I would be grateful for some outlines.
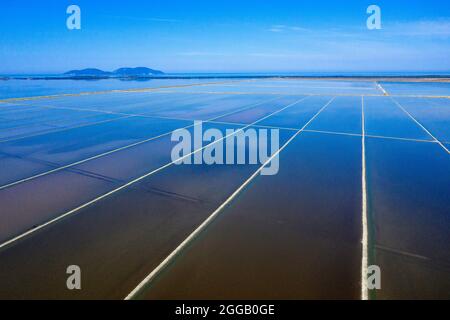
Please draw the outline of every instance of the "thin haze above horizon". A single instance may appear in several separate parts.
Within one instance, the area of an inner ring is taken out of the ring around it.
[[[253,1],[143,1],[131,0],[123,2],[76,0],[46,1],[33,0],[22,2],[9,0],[2,2],[0,13],[0,74],[25,73],[60,73],[68,70],[92,67],[110,70],[125,66],[144,66],[169,72],[347,72],[428,71],[445,72],[450,70],[450,2],[438,0],[418,1],[357,0],[339,1]],[[367,9],[373,3],[381,8],[382,30],[370,30],[366,27]],[[69,30],[66,25],[67,7],[74,4],[81,8],[81,30]]]

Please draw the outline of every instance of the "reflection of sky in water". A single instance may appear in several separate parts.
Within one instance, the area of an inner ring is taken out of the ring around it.
[[[382,82],[381,84],[388,93],[392,95],[423,95],[446,96],[450,96],[450,83],[396,83]]]
[[[397,141],[386,141],[368,138],[366,147],[367,153],[368,200],[373,227],[374,249],[376,254],[374,263],[380,265],[384,275],[384,288],[376,295],[382,298],[430,298],[435,297],[448,298],[447,294],[450,287],[450,267],[450,242],[448,241],[450,232],[450,222],[449,218],[450,206],[448,198],[450,191],[450,156],[437,144]]]
[[[403,138],[417,139],[434,140],[419,126],[399,107],[388,97],[364,97],[365,109],[365,126],[366,134],[370,135]]]
[[[327,107],[311,124],[307,129],[318,130],[340,132],[344,133],[361,134],[362,130],[361,122],[362,116],[361,97],[336,97]]]
[[[76,93],[98,91],[120,89],[151,88],[165,86],[180,85],[205,82],[211,82],[211,80],[183,79],[178,80],[174,79],[168,80],[163,80],[153,79],[146,81],[123,81],[116,79],[88,80],[21,80],[11,79],[13,80],[0,81],[0,99],[20,97],[24,97],[61,94],[66,93]]]
[[[397,98],[396,100],[419,122],[439,140],[450,141],[450,105],[441,103],[442,100],[436,101],[433,99],[423,99],[401,98]]]

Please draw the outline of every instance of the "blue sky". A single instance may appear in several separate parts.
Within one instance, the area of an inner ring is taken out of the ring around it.
[[[95,67],[110,70],[123,66],[146,66],[169,72],[268,72],[399,71],[450,71],[450,2],[441,0],[414,1],[398,0],[379,1],[351,0],[340,1],[230,0],[139,1],[45,0],[35,1],[2,0],[0,6],[0,73],[57,73],[77,68]],[[377,4],[382,9],[382,30],[369,31],[366,27],[366,9],[371,4]],[[66,25],[66,9],[71,3],[81,7],[81,30],[67,30]]]

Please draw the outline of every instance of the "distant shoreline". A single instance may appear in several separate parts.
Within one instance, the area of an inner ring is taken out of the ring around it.
[[[0,79],[5,81],[10,80],[89,80],[93,81],[102,80],[139,81],[158,80],[191,79],[282,79],[301,80],[303,79],[310,80],[359,81],[373,81],[396,82],[441,82],[446,83],[450,82],[450,75],[401,75],[403,76],[395,75],[390,76],[364,75],[359,76],[355,75],[324,75],[322,76],[314,75],[246,75],[221,74],[208,75],[197,74],[195,75],[175,75],[153,76],[137,76],[121,77],[99,76],[0,76]]]

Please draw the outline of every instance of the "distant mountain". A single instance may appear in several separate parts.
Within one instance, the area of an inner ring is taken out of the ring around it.
[[[160,75],[165,74],[161,71],[152,69],[144,67],[138,67],[134,68],[120,68],[112,72],[116,75],[121,76],[143,76],[156,75]]]
[[[138,67],[134,68],[120,68],[112,72],[105,71],[98,69],[94,68],[90,68],[79,70],[71,70],[63,74],[67,76],[80,77],[138,77],[147,76],[160,75],[165,74],[161,71],[152,69],[144,67]]]
[[[64,74],[64,75],[73,76],[109,76],[113,74],[111,72],[107,72],[99,69],[91,68],[86,68],[88,69],[76,70],[72,70],[65,73]]]

